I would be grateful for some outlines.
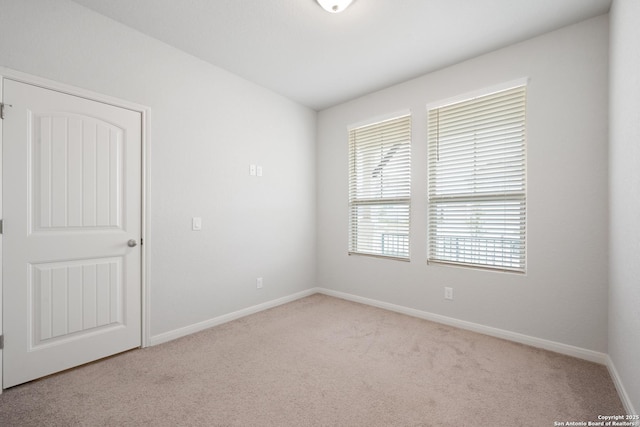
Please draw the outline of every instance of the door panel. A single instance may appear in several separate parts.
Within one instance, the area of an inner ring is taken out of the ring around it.
[[[65,116],[59,113],[55,116],[48,115],[32,116],[34,137],[31,146],[33,161],[32,177],[34,196],[34,212],[32,229],[34,232],[78,228],[120,228],[122,221],[123,192],[121,186],[123,182],[123,170],[122,147],[124,130],[93,118],[84,116]]]
[[[127,109],[6,79],[4,83],[4,102],[13,106],[3,122],[3,205],[4,209],[3,262],[3,318],[5,341],[3,368],[3,386],[8,387],[139,346],[141,342],[141,315],[140,246],[130,247],[126,244],[131,238],[139,243],[141,234],[141,114]]]
[[[31,325],[30,349],[40,346],[63,341],[63,339],[81,339],[86,332],[92,333],[95,328],[118,327],[123,324],[123,303],[122,258],[98,259],[58,263],[31,264],[30,287]]]

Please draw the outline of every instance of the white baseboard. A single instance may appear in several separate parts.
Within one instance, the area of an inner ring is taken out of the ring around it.
[[[609,358],[607,354],[505,330],[453,318],[415,309],[324,288],[315,287],[287,296],[253,306],[181,328],[150,337],[149,342],[150,346],[163,343],[225,323],[243,317],[315,294],[319,293],[392,311],[419,318],[516,342],[609,366]]]
[[[316,288],[313,288],[273,300],[223,315],[191,325],[150,337],[147,345],[151,346],[163,343],[195,333],[215,326],[272,308],[284,304],[309,296],[318,292]]]
[[[612,359],[607,354],[606,360],[606,364],[611,377],[613,381],[626,413],[630,415],[638,415],[638,413],[635,409],[629,397],[623,384],[622,380],[619,375]]]
[[[452,326],[511,341],[575,357],[581,359],[605,365],[607,365],[608,354],[603,353],[522,334],[453,318],[389,303],[323,288],[314,289],[319,293],[388,310],[431,321]]]
[[[290,295],[243,309],[188,326],[150,337],[148,345],[157,345],[231,321],[318,293],[342,299],[364,304],[411,316],[491,336],[539,348],[601,364],[606,365],[627,414],[637,414],[625,389],[622,381],[611,358],[607,354],[514,332],[457,319],[428,312],[325,288],[315,287]]]

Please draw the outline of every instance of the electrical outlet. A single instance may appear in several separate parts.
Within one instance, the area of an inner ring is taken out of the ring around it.
[[[256,166],[255,164],[251,164],[250,166],[250,170],[249,172],[251,176],[256,176]]]
[[[260,277],[256,279],[257,290],[263,288],[263,279],[264,278]]]
[[[453,288],[451,287],[445,287],[444,290],[444,298],[447,300],[453,300]]]

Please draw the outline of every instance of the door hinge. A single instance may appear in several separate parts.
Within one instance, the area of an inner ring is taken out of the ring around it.
[[[5,113],[4,115],[5,109],[5,107],[12,107],[12,105],[8,104],[0,103],[0,119],[4,119],[5,117]]]
[[[0,234],[3,234],[3,219],[0,219]]]
[[[0,350],[4,349],[4,336],[2,335],[0,335]]]

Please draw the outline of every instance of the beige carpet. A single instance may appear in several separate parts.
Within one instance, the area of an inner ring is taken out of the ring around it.
[[[482,335],[322,295],[315,295],[159,346],[136,350],[5,391],[0,397],[0,426],[105,426],[140,425],[169,426],[187,425],[210,426],[553,426],[554,422],[597,420],[598,414],[612,415],[624,412],[611,380],[604,366]]]

